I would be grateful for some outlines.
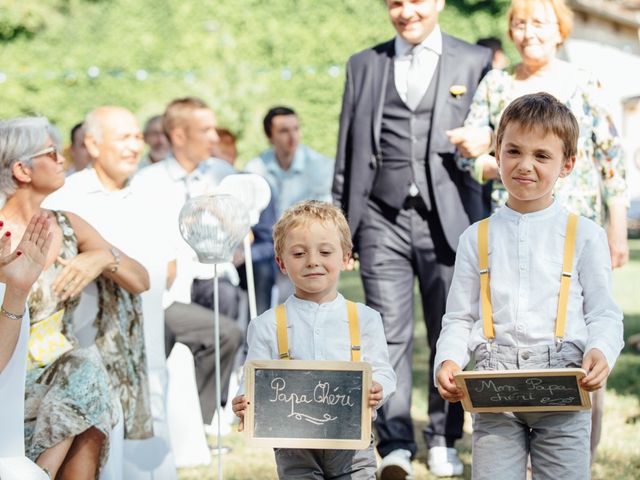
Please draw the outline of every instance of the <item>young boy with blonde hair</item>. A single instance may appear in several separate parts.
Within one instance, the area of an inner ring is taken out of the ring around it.
[[[339,209],[326,202],[303,201],[286,210],[273,229],[274,246],[278,265],[281,271],[289,277],[295,288],[295,293],[288,298],[284,304],[288,333],[290,358],[300,360],[336,360],[347,361],[351,359],[351,344],[346,300],[337,290],[340,272],[344,270],[350,258],[352,247],[351,236],[347,221]],[[279,478],[315,478],[319,475],[329,478],[374,479],[377,466],[372,442],[366,450],[275,449],[275,454]],[[368,404],[375,409],[379,408],[396,389],[396,376],[389,362],[387,346],[380,314],[359,302],[356,306],[361,342],[361,358],[372,365],[372,384]],[[271,309],[250,322],[248,332],[248,360],[280,359],[276,322],[276,309]],[[233,399],[233,410],[241,420],[241,429],[247,405],[246,398],[242,394]]]
[[[458,402],[464,395],[454,382],[454,375],[474,357],[478,370],[582,367],[587,373],[580,385],[589,392],[602,387],[623,346],[622,314],[612,297],[610,256],[605,231],[592,221],[572,215],[553,199],[553,188],[558,178],[569,175],[575,163],[579,126],[570,109],[547,93],[521,96],[510,104],[501,117],[496,140],[496,156],[502,181],[508,193],[508,202],[488,219],[470,226],[461,236],[442,330],[437,345],[435,376],[441,396],[451,402]],[[472,467],[474,479],[525,479],[529,455],[534,478],[590,479],[590,441],[591,415],[589,411],[557,411],[538,413],[473,413]],[[565,252],[573,252],[573,261],[569,261]],[[484,258],[488,258],[488,266],[481,266]]]

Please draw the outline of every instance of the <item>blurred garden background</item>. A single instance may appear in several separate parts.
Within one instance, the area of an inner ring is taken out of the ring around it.
[[[302,124],[304,142],[330,157],[334,157],[345,64],[350,54],[391,37],[394,31],[388,20],[384,0],[90,0],[0,0],[0,118],[29,114],[47,115],[64,135],[91,109],[102,104],[122,105],[136,113],[140,121],[163,111],[166,104],[174,98],[192,95],[201,97],[214,108],[219,124],[238,134],[240,166],[264,149],[266,144],[261,122],[266,110],[276,104],[290,105],[298,111]],[[506,0],[449,0],[442,16],[442,28],[470,41],[489,34],[504,37]]]
[[[133,111],[141,122],[163,111],[169,100],[190,95],[201,97],[213,107],[220,124],[238,134],[239,167],[266,147],[261,120],[268,107],[278,104],[290,105],[300,113],[304,143],[329,156],[334,156],[346,61],[351,54],[392,37],[393,32],[382,0],[0,0],[0,118],[32,114],[46,115],[57,125],[66,141],[71,127],[82,120],[88,110],[103,104],[121,105]],[[627,345],[609,382],[603,438],[593,471],[596,479],[640,479],[640,352]],[[506,36],[506,0],[448,0],[439,20],[443,30],[474,43],[479,37],[494,36],[502,39],[513,62],[516,55]],[[272,451],[245,448],[241,434],[233,433],[223,439],[232,450],[224,456],[225,479],[276,479]],[[630,57],[617,69],[605,68],[614,80],[638,82],[631,63],[640,53],[637,32],[640,20],[623,12],[618,23],[607,13],[614,39],[582,29],[580,34]],[[625,312],[625,337],[640,333],[640,240],[633,240],[631,264],[615,272],[615,293]],[[428,356],[418,304],[415,385],[426,384]],[[629,165],[637,159],[640,122],[626,120],[619,125],[629,142]],[[609,5],[616,8],[639,3],[628,1],[575,0],[570,2],[585,25],[590,5]],[[616,86],[610,89],[623,98],[616,105],[617,119],[625,118],[624,113],[640,111],[638,99]],[[216,456],[210,466],[180,470],[181,480],[216,478]],[[355,300],[363,300],[358,274],[348,273],[342,280],[342,292]],[[425,390],[418,387],[414,392],[414,417],[420,429],[426,420]],[[461,444],[466,478],[470,478],[470,441],[468,433]],[[416,478],[428,478],[423,444],[415,464]],[[632,191],[638,191],[638,176],[630,176]],[[616,41],[631,27],[630,41]]]

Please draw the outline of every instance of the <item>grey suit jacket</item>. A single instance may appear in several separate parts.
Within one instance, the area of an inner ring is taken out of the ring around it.
[[[445,131],[462,125],[479,82],[490,68],[491,54],[488,49],[469,44],[443,33],[443,48],[438,72],[436,97],[427,155],[427,176],[435,201],[434,207],[440,219],[449,246],[455,251],[461,231],[482,216],[481,187],[469,174],[458,169],[454,158],[455,148],[448,140]],[[390,66],[394,56],[394,41],[392,40],[355,54],[348,61],[340,124],[332,194],[335,203],[341,207],[346,214],[357,246],[357,230],[362,218],[378,166],[383,160],[380,153],[380,133],[385,87]],[[457,97],[449,92],[452,85],[464,85],[467,92]]]

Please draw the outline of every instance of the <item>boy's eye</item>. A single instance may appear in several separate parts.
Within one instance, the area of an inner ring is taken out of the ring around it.
[[[520,152],[516,149],[508,149],[507,152],[507,154],[512,155],[516,155]]]
[[[321,254],[322,255],[326,255],[324,256],[330,255],[334,252],[331,251],[325,250],[320,252]]]
[[[293,252],[293,254],[292,254],[295,258],[300,257],[302,257],[304,254],[304,252]]]

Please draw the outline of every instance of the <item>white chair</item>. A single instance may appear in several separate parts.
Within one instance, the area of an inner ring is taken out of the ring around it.
[[[167,365],[169,380],[168,387],[167,414],[171,443],[176,467],[191,467],[211,464],[211,453],[208,447],[204,430],[195,376],[194,360],[189,348],[183,344],[176,342],[167,360]]]
[[[39,467],[29,459],[26,457],[0,457],[0,478],[3,480],[49,480],[49,476]]]

